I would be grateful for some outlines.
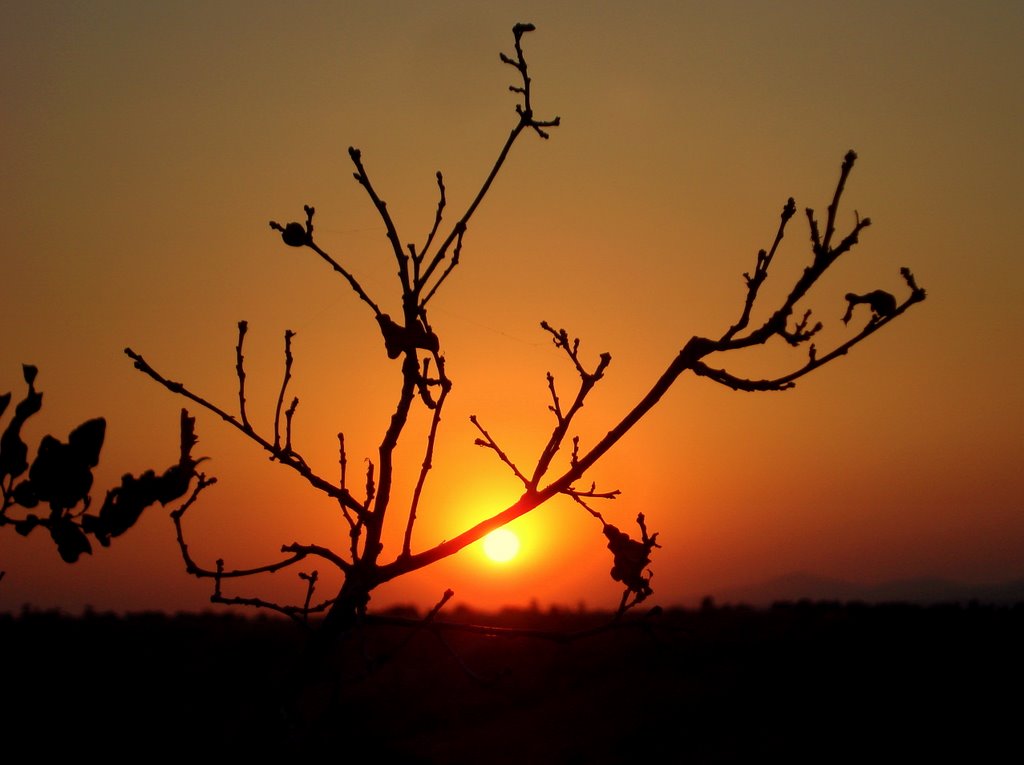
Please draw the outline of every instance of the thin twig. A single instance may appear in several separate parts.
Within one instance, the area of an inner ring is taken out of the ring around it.
[[[525,475],[521,472],[480,423],[476,415],[470,415],[470,422],[479,430],[483,437],[476,439],[474,443],[479,446],[491,449],[498,455],[499,459],[507,465],[525,486],[529,487],[529,482]]]
[[[291,350],[291,341],[296,333],[291,330],[286,330],[284,334],[284,350],[285,364],[282,383],[276,405],[274,423],[274,447],[280,449],[280,418],[283,402],[288,385],[291,378],[291,371],[293,360],[293,356]]]
[[[236,370],[239,386],[239,402],[241,422],[244,430],[251,431],[251,427],[247,417],[245,391],[245,383],[246,375],[244,371],[243,343],[247,330],[247,322],[243,320],[238,322],[238,340],[236,348]]]
[[[411,546],[412,534],[420,501],[427,477],[433,466],[433,458],[443,407],[451,388],[451,384],[445,374],[443,357],[438,357],[439,382],[441,386],[441,392],[432,412],[431,422],[426,441],[425,452],[411,501],[403,543],[403,555],[411,555]]]

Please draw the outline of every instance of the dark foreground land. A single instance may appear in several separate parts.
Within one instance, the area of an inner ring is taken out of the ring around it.
[[[328,752],[334,762],[413,763],[536,763],[815,762],[1019,761],[1024,702],[1024,606],[953,605],[926,607],[798,602],[761,610],[727,607],[667,611],[632,624],[569,640],[373,625],[343,645],[329,675],[338,680],[304,692],[299,712],[282,710],[305,635],[292,622],[227,615],[64,616],[41,611],[0,617],[0,727],[8,754],[17,746],[48,761],[55,754],[144,761],[261,755],[261,759]],[[607,622],[601,614],[506,612],[491,615],[457,611],[457,620],[567,633]]]

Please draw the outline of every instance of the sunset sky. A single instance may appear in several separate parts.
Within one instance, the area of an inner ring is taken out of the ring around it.
[[[1024,275],[1021,174],[1024,169],[1024,5],[1018,2],[465,2],[1,3],[0,88],[4,106],[0,301],[4,332],[0,392],[24,393],[21,363],[38,364],[45,406],[27,430],[31,444],[102,414],[109,421],[95,497],[126,473],[166,467],[177,459],[178,410],[185,403],[134,370],[121,350],[129,345],[165,374],[236,412],[235,324],[249,321],[246,355],[251,419],[269,433],[281,378],[283,331],[295,330],[296,447],[323,476],[337,476],[337,432],[344,431],[352,475],[374,458],[400,384],[399,363],[387,360],[374,316],[312,252],[287,248],[266,222],[301,220],[303,203],[316,206],[317,240],[395,314],[400,294],[382,223],[353,175],[346,147],[355,145],[406,241],[423,242],[436,210],[435,171],[444,171],[452,220],[473,197],[516,119],[513,74],[497,55],[512,52],[512,24],[529,20],[538,29],[524,38],[538,117],[563,120],[547,142],[525,134],[469,228],[460,264],[431,309],[454,386],[413,547],[430,547],[517,500],[522,487],[491,452],[474,446],[473,413],[517,463],[531,467],[552,426],[545,372],[569,395],[575,372],[538,326],[543,319],[579,338],[588,364],[606,350],[613,360],[574,431],[592,445],[645,393],[691,335],[720,336],[739,315],[758,249],[770,246],[783,203],[792,195],[799,207],[763,293],[776,302],[810,258],[805,206],[825,215],[846,150],[859,153],[837,221],[843,234],[860,214],[874,223],[806,301],[832,340],[843,337],[843,293],[883,289],[905,295],[899,267],[910,266],[929,298],[842,358],[782,393],[740,393],[685,375],[658,407],[588,477],[623,496],[599,510],[631,533],[639,510],[662,543],[653,560],[655,601],[667,605],[797,571],[867,583],[928,575],[981,584],[1024,577]],[[600,524],[568,500],[556,500],[514,523],[522,548],[507,564],[488,563],[479,547],[378,589],[372,605],[434,603],[449,586],[460,603],[485,607],[532,602],[614,608],[619,596]],[[186,519],[193,555],[243,568],[273,561],[290,541],[347,548],[338,508],[216,418],[193,407],[206,471],[220,479]],[[208,606],[209,586],[185,575],[167,511],[157,506],[126,535],[72,567],[61,562],[44,530],[24,539],[0,528],[0,607],[199,610]],[[384,560],[396,554],[422,445],[409,433]],[[806,352],[773,345],[721,363],[758,377],[801,365]],[[304,587],[291,570],[232,592],[300,601]]]

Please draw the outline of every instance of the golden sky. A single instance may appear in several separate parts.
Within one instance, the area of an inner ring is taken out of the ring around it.
[[[517,460],[528,465],[550,431],[546,371],[568,389],[574,372],[537,326],[542,318],[580,338],[585,359],[610,351],[612,366],[584,410],[579,433],[592,444],[641,397],[692,334],[719,336],[738,316],[758,248],[769,247],[786,197],[825,213],[846,150],[859,152],[838,219],[841,231],[854,223],[854,210],[874,223],[807,301],[835,338],[841,334],[842,293],[902,289],[899,267],[910,266],[929,298],[852,352],[784,393],[747,395],[688,375],[590,476],[623,497],[600,510],[622,529],[642,510],[663,544],[653,562],[655,598],[666,604],[795,571],[868,582],[937,575],[977,583],[1024,577],[1021,195],[1024,7],[1015,2],[698,3],[468,2],[3,3],[0,49],[3,159],[0,298],[5,332],[0,390],[22,394],[21,362],[37,364],[46,404],[27,434],[62,436],[87,417],[107,416],[107,442],[97,480],[99,496],[125,472],[165,467],[176,459],[178,400],[134,370],[121,351],[129,344],[160,370],[230,409],[238,400],[233,361],[237,320],[247,319],[250,416],[268,430],[280,381],[283,330],[295,330],[296,445],[322,474],[337,474],[336,433],[344,430],[352,471],[374,456],[399,384],[399,367],[385,358],[374,317],[312,253],[286,248],[266,221],[301,220],[303,203],[317,207],[317,238],[387,309],[399,311],[394,267],[377,213],[353,178],[346,147],[355,145],[407,241],[422,241],[434,217],[436,170],[443,170],[452,214],[472,199],[515,119],[511,74],[497,56],[512,49],[511,25],[528,20],[539,28],[524,39],[538,116],[563,119],[548,141],[525,135],[469,228],[461,263],[431,312],[455,385],[414,547],[433,545],[516,500],[522,489],[490,452],[474,447],[473,413]],[[619,592],[599,524],[569,501],[556,501],[513,524],[524,544],[515,561],[495,567],[475,549],[379,589],[374,603],[432,603],[450,586],[460,602],[484,606],[530,602],[615,606]],[[240,567],[271,561],[285,542],[346,546],[337,509],[212,416],[201,414],[197,423],[205,469],[220,479],[189,517],[194,554]],[[0,606],[201,609],[210,589],[185,575],[166,512],[157,506],[123,538],[73,567],[61,563],[45,535],[0,534]],[[765,290],[767,299],[803,268],[810,253],[803,213],[794,219]],[[797,362],[775,345],[744,356],[739,369],[761,376]],[[302,585],[291,572],[238,592],[297,598]],[[419,445],[398,453],[413,476]]]

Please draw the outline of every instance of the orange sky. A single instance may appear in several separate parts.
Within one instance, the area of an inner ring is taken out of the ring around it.
[[[511,50],[511,24],[531,20],[539,30],[525,38],[539,116],[563,118],[549,142],[525,135],[471,226],[460,266],[432,310],[455,386],[415,546],[430,546],[517,499],[521,489],[492,454],[474,447],[473,413],[525,465],[551,428],[544,372],[569,385],[573,372],[537,327],[542,318],[581,337],[586,358],[610,351],[613,365],[584,411],[579,431],[592,444],[640,397],[692,334],[721,335],[743,306],[742,276],[771,240],[784,199],[825,212],[845,151],[859,152],[839,220],[847,228],[856,210],[874,223],[808,302],[832,333],[840,332],[844,291],[900,290],[899,267],[911,266],[929,299],[845,357],[783,394],[741,394],[689,375],[590,477],[624,496],[602,511],[624,529],[641,509],[663,543],[654,560],[656,600],[667,603],[800,570],[865,582],[928,575],[981,583],[1024,576],[1021,209],[1024,11],[1014,2],[950,3],[477,3],[370,3],[5,3],[0,49],[4,160],[0,234],[4,344],[0,391],[22,392],[21,362],[38,364],[45,406],[28,431],[33,440],[105,414],[109,431],[96,486],[175,460],[178,400],[136,372],[120,350],[130,344],[160,370],[229,408],[236,402],[233,352],[237,320],[247,319],[251,416],[268,428],[280,379],[282,332],[295,329],[296,440],[305,457],[325,475],[336,475],[335,433],[345,431],[352,470],[374,455],[398,384],[398,367],[385,358],[372,316],[313,254],[285,248],[266,221],[300,219],[303,203],[316,205],[318,242],[350,267],[384,306],[397,311],[393,261],[374,210],[352,177],[346,146],[355,145],[407,240],[422,241],[434,215],[434,171],[443,169],[452,212],[469,202],[515,119],[509,75],[496,53]],[[619,597],[598,523],[564,500],[517,521],[524,548],[514,563],[493,567],[475,549],[378,590],[374,603],[435,602],[447,586],[472,605],[530,602],[615,606]],[[62,564],[45,535],[0,534],[0,606],[203,609],[210,589],[184,575],[166,512],[154,507],[128,535],[73,567]],[[244,567],[271,561],[283,542],[345,543],[335,508],[210,415],[199,416],[200,451],[221,482],[205,495],[189,524],[195,555]],[[794,219],[765,294],[804,267],[809,249],[803,214]],[[302,583],[286,572],[238,592],[298,598]],[[786,350],[772,346],[743,360],[756,375],[787,365]],[[404,465],[419,465],[411,440]]]

